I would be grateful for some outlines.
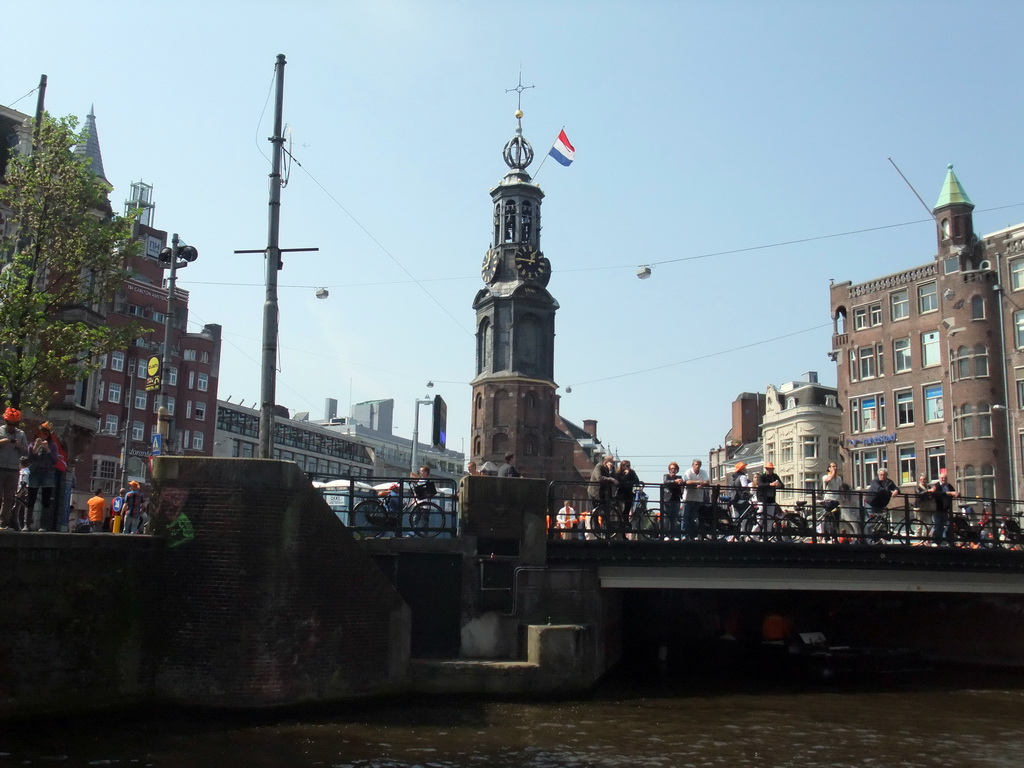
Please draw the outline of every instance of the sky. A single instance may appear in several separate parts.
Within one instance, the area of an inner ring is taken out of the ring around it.
[[[395,398],[395,434],[411,437],[416,399],[439,393],[448,403],[448,446],[468,450],[475,318],[472,306],[491,233],[490,191],[507,171],[500,152],[515,131],[516,85],[522,79],[523,131],[538,156],[529,170],[545,193],[541,245],[554,270],[548,289],[557,300],[555,370],[563,416],[577,424],[596,418],[599,437],[647,479],[723,444],[736,395],[799,379],[809,370],[834,386],[828,283],[866,280],[930,261],[936,249],[929,213],[893,167],[891,157],[930,208],[935,202],[950,162],[976,206],[975,229],[982,235],[1024,220],[1020,34],[1024,5],[1018,2],[730,2],[523,0],[514,4],[401,0],[91,3],[50,0],[45,18],[26,2],[6,9],[0,103],[33,114],[39,76],[47,74],[46,109],[54,115],[84,115],[94,106],[105,171],[118,209],[138,180],[154,185],[155,224],[199,249],[199,260],[177,274],[190,296],[190,331],[212,322],[224,326],[219,396],[252,405],[259,401],[265,267],[262,255],[233,252],[266,247],[275,59],[286,55],[284,113],[294,160],[281,199],[281,248],[318,247],[319,252],[286,254],[279,277],[280,343],[277,402],[322,418],[326,398],[337,398],[341,415],[361,400]],[[562,127],[577,150],[574,165],[539,164]],[[429,409],[421,409],[420,439],[429,434]],[[639,265],[653,265],[650,279],[636,279]]]

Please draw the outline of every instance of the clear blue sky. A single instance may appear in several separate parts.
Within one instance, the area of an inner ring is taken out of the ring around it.
[[[179,275],[190,294],[193,328],[215,321],[225,328],[219,395],[254,404],[260,393],[263,258],[232,251],[265,247],[274,60],[286,54],[285,113],[297,161],[282,197],[282,247],[319,246],[320,253],[286,255],[281,282],[281,405],[320,416],[327,396],[348,403],[394,397],[397,433],[411,435],[414,403],[430,379],[449,404],[449,446],[468,447],[475,297],[491,224],[489,191],[505,172],[500,149],[514,133],[515,85],[522,67],[524,132],[542,157],[563,124],[578,158],[568,169],[548,161],[536,180],[546,193],[542,247],[555,269],[549,288],[558,301],[555,371],[567,419],[598,419],[600,434],[648,480],[673,459],[684,462],[722,443],[736,394],[795,379],[811,369],[832,384],[828,281],[859,281],[929,261],[936,243],[930,222],[727,255],[708,254],[924,220],[928,215],[886,159],[891,156],[931,206],[951,161],[976,206],[976,230],[989,233],[1024,218],[1020,39],[1024,9],[1020,2],[389,2],[182,2],[171,3],[49,2],[43,15],[23,2],[5,10],[4,72],[0,102],[31,114],[40,73],[49,75],[48,111],[84,117],[94,103],[105,166],[119,208],[135,179],[155,185],[156,225],[199,247],[200,259]],[[655,264],[650,280],[636,279],[637,264]],[[330,299],[315,299],[316,286],[329,287]]]

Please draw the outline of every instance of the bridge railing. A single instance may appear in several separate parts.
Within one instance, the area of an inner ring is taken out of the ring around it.
[[[458,535],[457,480],[432,478],[436,493],[432,496],[419,498],[416,491],[417,477],[368,477],[360,480],[338,480],[314,485],[341,521],[359,535],[365,537],[402,537],[407,536],[452,538]]]
[[[1004,547],[1024,550],[1024,502],[983,497],[959,497],[952,499],[950,514],[936,511],[934,499],[902,490],[882,505],[868,490],[852,490],[836,493],[801,488],[778,490],[772,500],[765,489],[748,489],[749,498],[731,486],[711,486],[700,490],[696,503],[676,502],[660,483],[642,483],[628,492],[595,483],[550,483],[547,516],[549,538],[582,541],[613,539],[636,541],[649,540],[751,541],[794,543],[837,544],[855,543],[917,545],[949,544],[967,547]]]

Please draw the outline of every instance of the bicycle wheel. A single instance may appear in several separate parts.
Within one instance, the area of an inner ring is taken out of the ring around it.
[[[639,537],[646,539],[659,539],[663,536],[662,529],[662,516],[660,508],[656,506],[648,506],[644,509],[639,511],[638,517],[635,509],[634,514],[636,521],[636,531]]]
[[[926,540],[927,527],[921,520],[915,519],[901,520],[896,527],[895,532],[895,538],[899,543],[909,545],[918,544]]]
[[[375,537],[382,537],[390,533],[393,534],[397,521],[397,516],[393,513],[389,512],[383,503],[374,499],[366,499],[357,504],[352,513],[352,518],[353,527],[358,530],[365,530]]]
[[[789,543],[804,539],[810,536],[810,528],[807,522],[802,516],[791,512],[783,515],[781,519],[777,521],[777,541]]]
[[[873,520],[869,519],[865,524],[864,535],[864,540],[867,544],[874,545],[884,544],[890,537],[890,528],[888,522],[883,519],[879,519]]]
[[[603,504],[597,504],[591,512],[589,518],[589,525],[591,533],[597,538],[603,539],[607,538],[611,533],[611,520],[606,508]]]
[[[433,501],[422,501],[413,505],[408,509],[406,530],[416,537],[437,537],[444,533],[450,533],[449,513],[445,512],[443,508]]]

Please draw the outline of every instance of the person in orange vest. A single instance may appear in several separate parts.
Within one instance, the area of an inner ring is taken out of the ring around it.
[[[94,496],[87,501],[88,511],[88,518],[90,526],[90,532],[95,533],[102,532],[106,514],[106,500],[100,487],[94,490]]]
[[[785,642],[792,636],[793,628],[792,620],[776,610],[765,615],[762,624],[762,639],[766,642]]]

